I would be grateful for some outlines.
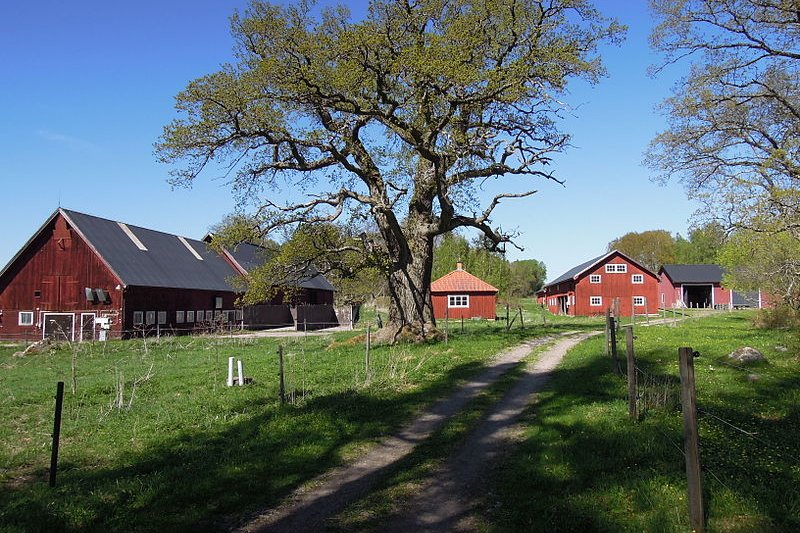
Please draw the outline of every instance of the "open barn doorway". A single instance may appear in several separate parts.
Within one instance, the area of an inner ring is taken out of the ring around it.
[[[708,308],[713,307],[713,303],[712,299],[713,289],[713,285],[683,285],[683,300],[686,307],[693,308]]]

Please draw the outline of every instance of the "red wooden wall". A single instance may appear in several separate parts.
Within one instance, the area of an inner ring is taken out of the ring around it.
[[[41,320],[45,311],[75,313],[78,325],[81,313],[94,313],[98,316],[119,314],[122,304],[121,291],[115,289],[120,282],[108,269],[89,246],[69,226],[60,214],[23,252],[0,280],[0,309],[3,313],[0,323],[0,338],[35,340],[42,337]],[[84,290],[88,288],[105,290],[110,298],[110,303],[95,303],[87,301]],[[34,311],[34,326],[19,326],[19,311]],[[115,325],[119,328],[119,320]]]
[[[469,295],[469,307],[451,308],[447,309],[448,301],[448,294],[438,293],[432,294],[432,300],[434,315],[437,320],[447,317],[451,319],[472,318],[481,318],[496,319],[496,293],[468,292],[459,292],[454,294],[465,294]]]

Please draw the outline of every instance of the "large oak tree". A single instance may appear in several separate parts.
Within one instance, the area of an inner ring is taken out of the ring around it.
[[[494,248],[512,241],[514,234],[493,224],[492,214],[501,201],[532,195],[535,178],[555,179],[546,165],[569,141],[556,125],[568,79],[578,77],[594,82],[602,73],[596,45],[619,38],[620,26],[603,18],[586,0],[374,0],[363,20],[353,21],[346,8],[319,9],[307,3],[283,7],[255,0],[243,14],[231,17],[237,61],[191,83],[177,97],[178,118],[166,127],[156,150],[163,161],[176,164],[175,183],[189,184],[210,164],[228,163],[236,189],[251,200],[259,231],[268,232],[284,226],[319,222],[360,225],[368,219],[373,231],[358,232],[334,246],[334,252],[358,251],[372,267],[379,264],[387,278],[390,296],[389,331],[395,333],[406,327],[422,338],[435,327],[429,291],[434,238],[464,226],[479,231]],[[497,193],[481,201],[481,184],[499,177],[516,178]]]

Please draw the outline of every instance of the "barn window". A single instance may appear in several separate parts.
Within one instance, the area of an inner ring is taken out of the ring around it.
[[[217,309],[221,309],[223,306],[223,298],[221,297],[215,297],[215,308]]]
[[[192,310],[188,310],[190,311],[186,311],[186,322],[189,323],[193,323],[195,320],[195,312]]]
[[[134,311],[133,314],[133,323],[135,326],[139,326],[143,324],[143,312],[141,311]]]
[[[592,274],[594,275],[590,275],[589,279],[590,283],[595,284],[601,283],[601,275],[597,274]]]
[[[644,282],[644,276],[641,274],[634,274],[631,276],[631,280],[633,284],[643,284]]]
[[[623,264],[617,264],[611,263],[605,265],[605,273],[627,273],[627,264],[621,263]]]
[[[590,299],[590,306],[602,306],[602,297],[600,296],[591,296]]]
[[[241,309],[237,309],[235,313],[235,320],[238,321],[243,321],[243,310]]]
[[[156,320],[156,312],[154,311],[147,311],[145,317],[146,325],[154,325]]]
[[[162,325],[167,323],[167,312],[165,311],[159,311],[158,314],[158,324]]]
[[[30,311],[23,311],[19,313],[18,325],[23,326],[32,326],[33,324],[34,313]]]
[[[196,314],[196,318],[197,322],[203,322],[204,320],[204,311],[202,310],[198,310]]]
[[[34,297],[37,298],[41,298],[41,290],[34,290]]]
[[[448,295],[448,307],[453,308],[464,308],[469,307],[469,295]]]
[[[634,296],[633,299],[633,305],[636,306],[644,306],[645,304],[645,297],[643,296]]]
[[[176,311],[176,323],[184,323],[184,311]]]

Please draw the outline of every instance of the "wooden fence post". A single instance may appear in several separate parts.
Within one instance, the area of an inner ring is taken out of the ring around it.
[[[365,351],[365,372],[366,380],[369,381],[369,363],[371,343],[371,325],[368,325],[367,329]]]
[[[628,385],[629,416],[634,420],[638,420],[637,397],[637,380],[635,362],[633,326],[626,328],[627,373]]]
[[[506,304],[506,325],[507,331],[509,328],[509,304]]]
[[[449,336],[449,308],[445,306],[445,327],[444,338],[445,344],[448,344]]]
[[[58,458],[61,422],[64,391],[64,382],[60,380],[57,384],[57,388],[55,400],[54,422],[52,440],[51,460],[49,476],[49,487],[55,487],[56,483],[56,479]]]
[[[700,533],[704,532],[704,516],[700,459],[699,450],[699,437],[697,424],[695,379],[693,360],[696,354],[690,347],[680,347],[679,352],[680,373],[681,381],[681,397],[684,428],[684,448],[686,463],[687,485],[690,525],[693,531]]]
[[[520,325],[521,329],[525,329],[524,328],[523,310],[522,307],[519,307],[520,319]]]
[[[282,345],[278,345],[279,367],[279,373],[280,377],[279,386],[279,394],[282,405],[286,399],[285,390],[284,367],[284,350]]]
[[[606,310],[605,331],[605,355],[610,357],[610,347],[611,339],[610,335],[611,313],[611,309],[610,307]]]
[[[615,321],[614,317],[610,317],[610,328],[611,346],[610,346],[612,358],[614,362],[614,368],[615,372],[619,375],[621,374],[621,368],[619,362],[617,350],[616,334],[616,330],[617,326],[615,322],[618,324],[618,320]]]

